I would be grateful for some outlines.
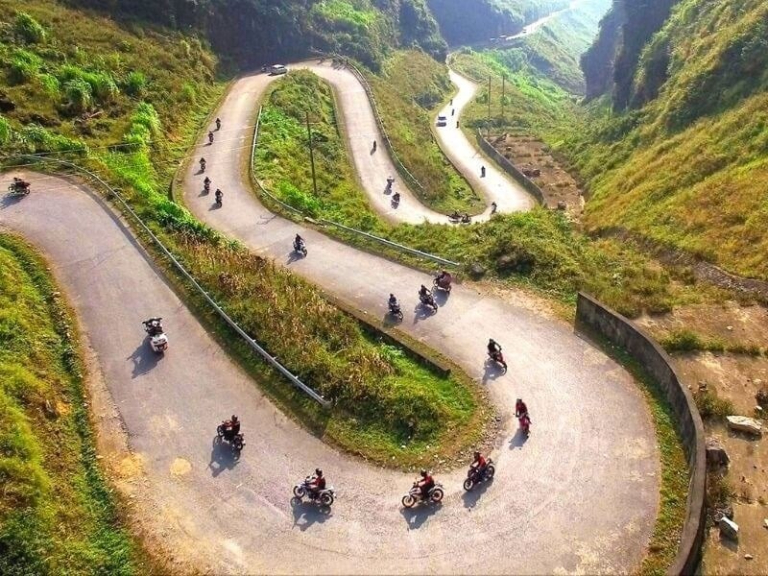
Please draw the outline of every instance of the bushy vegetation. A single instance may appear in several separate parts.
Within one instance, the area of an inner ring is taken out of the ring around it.
[[[218,53],[244,67],[254,67],[270,61],[294,60],[309,56],[315,50],[344,53],[377,70],[391,49],[417,46],[435,57],[444,58],[447,46],[440,35],[435,21],[424,0],[405,0],[391,1],[369,0],[242,0],[235,2],[228,0],[200,0],[193,2],[181,2],[170,0],[67,0],[71,4],[98,9],[130,19],[137,18],[182,30],[196,29],[205,32]]]
[[[388,133],[398,157],[424,188],[417,187],[412,191],[421,196],[422,202],[436,210],[449,214],[455,210],[478,213],[485,207],[484,201],[473,191],[464,179],[447,159],[437,144],[431,130],[436,110],[448,100],[453,90],[446,67],[420,51],[404,51],[393,54],[385,63],[379,74],[367,76],[372,88]]]
[[[0,486],[0,573],[7,575],[97,573],[127,575],[146,572],[139,550],[119,521],[115,502],[97,463],[83,387],[83,368],[78,353],[74,326],[43,262],[20,239],[0,234]]]

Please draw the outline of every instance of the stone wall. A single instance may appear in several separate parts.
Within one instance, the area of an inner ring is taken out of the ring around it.
[[[676,417],[675,422],[688,459],[690,481],[687,503],[687,514],[676,559],[668,570],[669,574],[693,574],[699,562],[705,527],[705,512],[704,501],[706,485],[705,439],[702,421],[691,394],[678,376],[667,353],[648,335],[625,318],[586,294],[579,293],[577,303],[576,326],[601,335],[630,354],[663,389]]]

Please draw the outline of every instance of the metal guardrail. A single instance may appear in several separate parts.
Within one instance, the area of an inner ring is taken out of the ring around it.
[[[403,252],[431,260],[440,264],[449,266],[460,267],[460,263],[454,262],[436,255],[425,252],[406,246],[402,245],[386,239],[327,219],[318,219],[320,223],[337,227],[351,233],[357,234]],[[268,191],[255,175],[255,155],[259,134],[261,118],[263,107],[260,107],[256,122],[254,128],[254,135],[252,141],[250,165],[250,175],[260,191],[265,195],[286,209],[303,217],[309,217],[300,210],[284,202]]]
[[[97,175],[83,167],[68,161],[52,158],[42,158],[31,155],[22,155],[22,159],[34,161],[47,161],[70,167],[91,177],[117,198],[126,211],[134,218],[141,228],[169,259],[172,263],[216,311],[222,319],[244,339],[250,347],[295,386],[322,405],[327,408],[332,404],[303,382],[263,348],[240,327],[216,302],[173,255],[147,226],[116,190],[114,189]]]

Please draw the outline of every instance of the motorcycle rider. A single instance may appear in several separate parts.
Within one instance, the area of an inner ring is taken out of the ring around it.
[[[163,333],[164,331],[161,322],[162,318],[157,317],[151,318],[143,322],[150,336],[155,336]]]
[[[486,175],[486,168],[485,166],[481,166],[481,176],[483,179]]]
[[[376,152],[377,150],[377,141],[375,140],[373,140],[372,148],[373,152]]]
[[[323,476],[323,473],[321,469],[317,468],[315,471],[315,475],[311,478],[309,485],[309,491],[311,499],[316,499],[320,492],[326,488],[326,480]]]
[[[232,415],[230,420],[228,420],[223,423],[224,437],[227,440],[231,442],[238,435],[240,431],[240,421],[236,415]]]
[[[448,285],[450,282],[451,275],[445,270],[441,270],[439,274],[437,275],[436,280],[438,284],[438,285],[442,286],[447,283]]]
[[[206,167],[206,162],[205,158],[201,158],[199,161],[200,167],[201,172],[204,172]]]
[[[215,196],[216,202],[218,205],[222,205],[223,193],[220,189],[217,188],[215,192]]]
[[[393,195],[392,199],[393,203],[398,204],[400,201],[400,194],[401,193],[397,192]]]
[[[495,214],[497,211],[498,207],[496,202],[495,201],[491,203],[491,214]]]
[[[400,306],[395,295],[391,293],[389,297],[388,304],[388,305],[390,312],[394,312],[399,310]]]
[[[435,486],[435,482],[432,476],[428,474],[427,470],[422,469],[420,472],[420,479],[417,480],[416,485],[420,490],[422,500],[426,501],[429,496],[429,491]]]
[[[391,176],[387,178],[386,192],[387,191],[388,192],[392,190],[392,186],[393,186],[395,179]]]
[[[470,466],[471,471],[476,471],[478,475],[482,475],[484,473],[487,466],[487,462],[483,455],[482,455],[480,451],[474,451],[474,459]]]
[[[22,191],[26,192],[30,187],[30,183],[18,177],[14,177],[12,185],[15,191]]]
[[[495,359],[500,352],[501,354],[502,348],[495,340],[491,338],[488,343],[487,347],[489,356]]]
[[[526,418],[530,419],[528,414],[528,410],[527,406],[521,398],[517,398],[515,409],[515,414],[518,419]]]
[[[217,117],[215,121],[216,125],[216,127],[217,131],[221,129],[221,122],[220,118]]]
[[[212,131],[209,131],[208,136],[209,144],[212,144],[214,140],[214,135]]]
[[[297,251],[301,251],[304,246],[304,239],[298,234],[296,234],[293,245],[295,250]]]
[[[210,190],[211,181],[209,177],[206,176],[204,180],[204,190],[207,192],[211,191]]]
[[[422,302],[426,302],[429,301],[431,294],[430,290],[425,286],[423,285],[422,284],[419,290],[419,297]]]

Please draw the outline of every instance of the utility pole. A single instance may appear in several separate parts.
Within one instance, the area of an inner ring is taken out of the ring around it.
[[[502,88],[501,107],[501,111],[502,123],[505,119],[504,109],[505,103],[505,87],[506,75],[505,73],[502,77]]]
[[[490,131],[491,119],[491,78],[489,75],[488,86],[488,128]]]
[[[310,156],[313,187],[315,198],[318,198],[318,194],[316,177],[314,157],[313,146],[309,117],[309,113],[307,110],[306,115],[306,123],[307,127],[308,141]]]

